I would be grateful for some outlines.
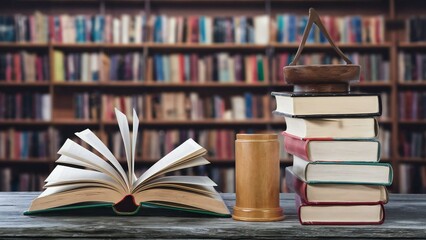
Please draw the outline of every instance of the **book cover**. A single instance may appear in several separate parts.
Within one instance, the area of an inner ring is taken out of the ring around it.
[[[304,93],[281,92],[272,92],[271,95],[275,97],[277,104],[277,109],[273,112],[276,114],[294,118],[319,118],[334,117],[339,118],[350,117],[352,118],[359,117],[363,118],[368,117],[380,116],[382,111],[382,104],[379,94],[371,93]]]
[[[358,204],[361,205],[382,204],[386,204],[388,201],[388,192],[384,186],[360,185],[334,184],[309,184],[305,182],[294,173],[292,169],[294,167],[287,167],[285,170],[285,180],[288,191],[296,193],[304,203],[311,205],[331,205],[335,204],[344,205]],[[315,187],[318,188],[316,192],[325,192],[314,201],[315,196],[313,196]],[[375,200],[366,200],[369,198]],[[339,195],[331,195],[333,193]],[[347,197],[350,193],[351,197]],[[327,194],[326,198],[323,196]],[[356,197],[353,197],[354,193]]]

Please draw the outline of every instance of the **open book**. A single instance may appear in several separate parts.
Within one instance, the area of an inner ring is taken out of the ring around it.
[[[23,214],[29,215],[55,211],[99,207],[111,207],[118,214],[136,214],[141,206],[158,207],[210,214],[220,216],[229,216],[229,211],[219,194],[213,187],[217,185],[206,176],[164,176],[165,173],[187,168],[208,164],[210,163],[202,156],[206,154],[206,150],[190,138],[157,162],[139,177],[135,176],[134,165],[139,121],[135,111],[133,111],[133,134],[131,134],[126,116],[121,112],[115,109],[117,119],[124,146],[127,162],[127,173],[111,152],[95,134],[88,129],[75,134],[99,153],[92,152],[69,139],[64,144],[58,152],[62,156],[55,162],[59,163],[45,181],[45,190],[32,203],[28,211]]]

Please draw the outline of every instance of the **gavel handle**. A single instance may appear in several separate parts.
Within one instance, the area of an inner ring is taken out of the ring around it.
[[[300,42],[299,47],[296,54],[294,59],[293,60],[289,65],[291,66],[296,65],[299,59],[304,47],[308,36],[314,22],[317,26],[318,26],[321,32],[323,33],[330,44],[338,54],[341,58],[342,57],[347,64],[352,64],[352,62],[349,58],[345,56],[343,52],[337,47],[325,28],[318,14],[315,10],[314,8],[310,8],[309,11],[309,18],[302,37],[302,41]]]

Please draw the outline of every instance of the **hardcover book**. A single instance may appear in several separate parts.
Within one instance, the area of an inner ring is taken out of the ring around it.
[[[346,138],[367,139],[376,137],[378,133],[378,121],[374,118],[308,118],[297,118],[285,117],[287,127],[285,132],[292,135],[302,138]]]
[[[383,224],[385,217],[385,212],[383,204],[361,205],[356,204],[350,205],[311,205],[306,203],[296,194],[296,207],[298,210],[299,222],[304,225],[358,225]]]
[[[305,182],[293,172],[293,167],[287,167],[285,171],[286,186],[290,192],[295,192],[302,200],[304,202],[311,205],[336,204],[360,204],[358,205],[385,204],[388,202],[388,193],[385,186],[377,185],[367,185],[345,184],[309,184]]]
[[[300,138],[287,133],[283,131],[284,141],[284,149],[289,153],[305,160],[312,161],[347,161],[370,162],[378,162],[380,158],[381,143],[376,138],[366,139],[361,139],[317,138]],[[334,149],[331,152],[330,149]]]
[[[273,92],[271,93],[274,97],[275,95],[277,108],[273,113],[284,115],[290,117],[304,118],[313,117],[317,118],[320,117],[337,117],[341,118],[346,117],[364,117],[381,116],[381,104],[380,95],[367,93],[302,93],[280,92]]]
[[[220,196],[214,188],[216,184],[206,176],[163,176],[167,173],[178,170],[208,164],[209,162],[203,157],[207,151],[193,140],[189,139],[166,155],[140,176],[136,177],[134,167],[139,119],[133,110],[133,134],[130,133],[127,117],[116,109],[115,111],[127,159],[127,171],[125,171],[113,154],[93,132],[88,129],[75,134],[82,140],[98,152],[92,152],[69,139],[64,144],[58,152],[62,156],[56,161],[58,164],[46,180],[45,189],[32,203],[25,215],[41,214],[49,212],[89,208],[110,208],[118,214],[129,215],[136,214],[142,206],[149,206],[201,213],[224,217],[229,217],[230,213]]]
[[[387,186],[391,185],[393,177],[393,173],[391,165],[387,163],[354,162],[312,162],[304,160],[296,156],[293,156],[293,170],[295,174],[305,182],[309,184],[320,183],[353,184],[378,185],[382,185]]]

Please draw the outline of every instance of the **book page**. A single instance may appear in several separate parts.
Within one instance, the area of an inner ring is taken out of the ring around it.
[[[191,158],[200,156],[205,154],[206,150],[195,142],[194,140],[190,138],[183,143],[165,156],[157,162],[151,167],[135,182],[133,186],[138,186],[146,180],[153,176],[159,172],[168,168],[174,165],[179,162],[186,160],[190,160]]]
[[[64,144],[58,152],[59,154],[75,159],[75,160],[82,161],[93,166],[97,170],[104,173],[109,175],[115,179],[117,185],[121,185],[127,188],[126,184],[121,178],[120,174],[110,165],[104,160],[92,152],[83,147],[69,139],[68,138]]]
[[[101,154],[113,165],[127,185],[130,192],[130,186],[131,186],[129,182],[125,172],[121,165],[115,157],[107,147],[90,129],[83,130],[85,131],[75,133],[76,137],[77,136],[88,144],[96,150]]]
[[[133,111],[133,119],[132,138],[132,158],[130,162],[131,164],[129,167],[129,171],[131,172],[132,180],[132,185],[137,179],[137,178],[134,173],[134,165],[136,149],[137,137],[138,133],[139,119],[135,110],[134,108]]]
[[[125,115],[116,108],[115,107],[115,112],[118,124],[123,141],[124,145],[127,162],[128,170],[127,177],[128,175],[128,181],[131,185],[133,181],[133,174],[131,171],[130,167],[132,166],[131,151],[131,141],[129,128],[127,118]]]
[[[64,185],[68,184],[83,183],[99,183],[110,186],[118,192],[126,194],[126,190],[117,185],[116,181],[109,176],[103,173],[89,170],[81,169],[58,165],[47,178],[45,187]]]

